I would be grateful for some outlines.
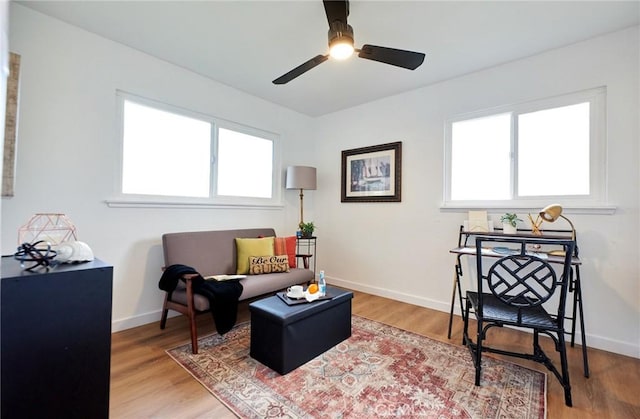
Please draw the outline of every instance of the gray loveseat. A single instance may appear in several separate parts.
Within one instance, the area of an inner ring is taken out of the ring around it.
[[[235,238],[251,238],[276,236],[274,229],[268,228],[167,233],[162,236],[165,267],[173,265],[186,265],[191,267],[204,277],[213,275],[226,274],[236,274],[237,256]],[[210,304],[208,299],[201,295],[193,293],[191,286],[191,278],[195,275],[185,274],[174,291],[166,293],[162,314],[160,328],[165,329],[168,310],[175,310],[189,317],[191,331],[192,349],[194,354],[198,352],[197,340],[196,315],[210,311]],[[291,268],[289,272],[264,274],[260,275],[250,275],[240,280],[244,290],[240,296],[240,301],[275,292],[296,284],[302,284],[314,280],[314,274],[311,270],[304,268]]]

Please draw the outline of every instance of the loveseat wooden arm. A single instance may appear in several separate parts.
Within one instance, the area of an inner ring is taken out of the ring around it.
[[[188,317],[190,325],[192,342],[192,350],[195,355],[198,351],[197,337],[196,316],[197,312],[194,306],[193,279],[199,276],[199,274],[191,273],[193,274],[183,274],[180,279],[185,282],[186,288],[187,302],[187,306],[171,301],[171,292],[166,292],[160,325],[161,330],[165,328],[169,309],[171,309],[181,313]]]

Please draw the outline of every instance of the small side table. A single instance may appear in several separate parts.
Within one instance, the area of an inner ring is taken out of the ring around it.
[[[304,267],[309,270],[311,266],[314,274],[314,279],[316,272],[316,243],[317,237],[314,236],[310,237],[297,237],[296,248],[296,255],[297,259],[303,259]],[[311,258],[312,263],[308,262]]]

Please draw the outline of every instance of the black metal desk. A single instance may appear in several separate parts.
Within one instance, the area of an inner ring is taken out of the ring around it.
[[[461,277],[463,276],[462,261],[462,256],[477,256],[475,246],[468,243],[471,238],[478,235],[493,236],[501,236],[505,234],[500,230],[493,232],[466,232],[462,225],[459,231],[458,246],[449,252],[456,255],[456,263],[454,267],[453,290],[452,295],[448,328],[448,338],[451,338],[452,326],[456,294],[459,300],[462,316],[464,316],[464,299],[461,287]],[[578,255],[578,247],[576,243],[575,251],[572,257],[572,275],[569,290],[573,295],[572,315],[566,319],[571,321],[571,342],[571,346],[575,346],[576,320],[580,322],[580,328],[585,377],[589,377],[589,370],[585,328],[584,324],[583,303],[581,289],[580,267],[582,263]],[[544,237],[555,238],[566,238],[573,232],[569,230],[544,230]],[[505,255],[489,249],[483,249],[482,256],[489,257],[502,257]],[[563,263],[563,257],[547,254],[549,263]],[[540,237],[532,235],[529,230],[524,231],[518,230],[517,234],[508,236],[523,237]]]

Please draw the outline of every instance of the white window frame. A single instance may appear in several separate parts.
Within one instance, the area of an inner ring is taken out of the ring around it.
[[[232,208],[255,207],[269,208],[282,207],[282,171],[280,138],[278,134],[215,117],[121,91],[116,91],[119,152],[117,158],[114,192],[114,197],[105,201],[109,207],[149,207],[168,208],[177,207],[182,208],[225,207]],[[193,197],[135,194],[126,194],[122,192],[123,176],[124,126],[124,106],[125,100],[164,111],[208,122],[212,125],[210,189],[209,197]],[[218,128],[222,128],[265,139],[271,141],[273,146],[272,163],[272,187],[271,198],[244,197],[234,196],[222,196],[217,194],[217,170],[216,166],[218,145]]]
[[[599,87],[578,92],[512,105],[507,105],[456,116],[445,120],[444,168],[443,210],[492,209],[496,210],[513,209],[539,209],[553,202],[560,202],[565,209],[570,208],[575,212],[611,213],[616,209],[607,203],[607,159],[606,120],[606,87]],[[590,191],[589,195],[545,196],[524,197],[517,195],[517,127],[518,115],[549,109],[572,105],[586,102],[590,102],[590,134],[589,145],[590,149],[589,174]],[[456,122],[500,114],[511,114],[511,199],[503,200],[451,200],[452,164],[452,125]]]

